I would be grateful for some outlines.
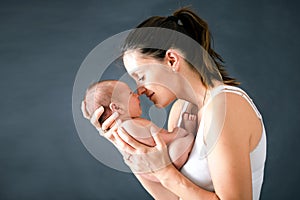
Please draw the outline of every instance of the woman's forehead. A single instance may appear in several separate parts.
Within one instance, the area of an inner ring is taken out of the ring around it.
[[[160,63],[157,60],[149,56],[143,55],[136,50],[130,50],[126,52],[125,51],[123,58],[124,65],[128,73],[131,75],[139,70],[144,69],[143,65],[144,66],[148,66],[155,63]]]
[[[123,58],[124,65],[128,73],[130,73],[137,70],[137,69],[140,64],[141,60],[140,56],[139,56],[137,51],[133,51],[132,50],[125,52]]]

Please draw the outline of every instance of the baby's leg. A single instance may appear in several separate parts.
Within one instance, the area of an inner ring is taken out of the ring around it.
[[[178,169],[179,169],[184,165],[187,160],[189,156],[189,154],[193,146],[194,140],[194,135],[181,128],[175,128],[173,132],[174,133],[167,133],[170,135],[174,134],[173,139],[174,140],[170,142],[168,146],[168,150],[170,158],[174,166]],[[145,173],[143,174],[139,174],[143,177],[147,179],[155,182],[159,182],[157,178],[150,174]]]
[[[187,160],[189,156],[189,154],[193,146],[195,136],[191,133],[186,132],[184,129],[183,129],[180,131],[183,132],[182,130],[184,130],[186,135],[183,137],[177,137],[174,141],[169,144],[168,149],[169,155],[172,162],[177,169],[179,169],[184,165]]]
[[[197,122],[197,115],[191,114],[186,112],[184,113],[183,114],[182,119],[182,123],[183,127],[181,128],[184,128],[187,132],[192,133],[195,135],[196,135],[197,125],[198,125]]]

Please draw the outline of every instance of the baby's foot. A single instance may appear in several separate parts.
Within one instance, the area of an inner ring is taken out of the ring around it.
[[[181,128],[184,128],[187,132],[192,133],[195,135],[196,135],[197,127],[197,115],[192,114],[185,112],[184,114],[183,112],[182,120],[183,124],[182,122],[183,127]]]

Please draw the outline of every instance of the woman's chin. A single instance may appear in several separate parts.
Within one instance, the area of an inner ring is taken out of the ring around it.
[[[163,104],[155,103],[155,106],[158,108],[164,108],[168,105]]]
[[[132,113],[130,115],[131,118],[136,118],[141,117],[142,113],[142,111],[138,112]]]
[[[157,108],[164,108],[168,106],[172,101],[162,101],[164,102],[160,101],[158,101],[154,102],[154,103]]]

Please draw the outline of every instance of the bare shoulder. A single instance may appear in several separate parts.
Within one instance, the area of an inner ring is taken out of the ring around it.
[[[171,131],[176,127],[177,127],[177,123],[179,119],[181,111],[185,102],[184,100],[179,99],[177,100],[173,103],[173,104],[169,114],[168,125],[168,130]]]
[[[218,127],[218,130],[205,128],[205,132],[209,131],[218,131],[218,139],[214,141],[215,145],[208,157],[210,169],[216,192],[221,199],[251,199],[252,192],[251,191],[251,167],[250,163],[251,141],[253,135],[261,133],[260,124],[259,120],[254,110],[245,98],[237,94],[231,93],[221,93],[214,98],[212,102],[208,107],[209,115],[204,117],[212,127]]]
[[[252,137],[255,137],[261,133],[262,131],[260,120],[250,104],[245,98],[238,94],[232,93],[222,93],[217,95],[208,106],[205,118],[206,121],[205,124],[209,124],[210,126],[206,126],[205,132],[207,133],[211,130],[211,126],[218,127],[222,138],[231,140],[235,139],[239,141],[244,141],[249,147],[251,146],[250,141]]]
[[[263,128],[262,125],[261,120],[258,116],[256,112],[251,105],[245,98],[240,95],[232,93],[227,93],[227,107],[226,112],[228,113],[228,117],[232,119],[233,120],[228,120],[228,126],[234,127],[235,131],[231,130],[236,136],[238,139],[242,139],[247,140],[244,142],[248,142],[249,146],[249,151],[251,152],[257,145],[261,137]]]

